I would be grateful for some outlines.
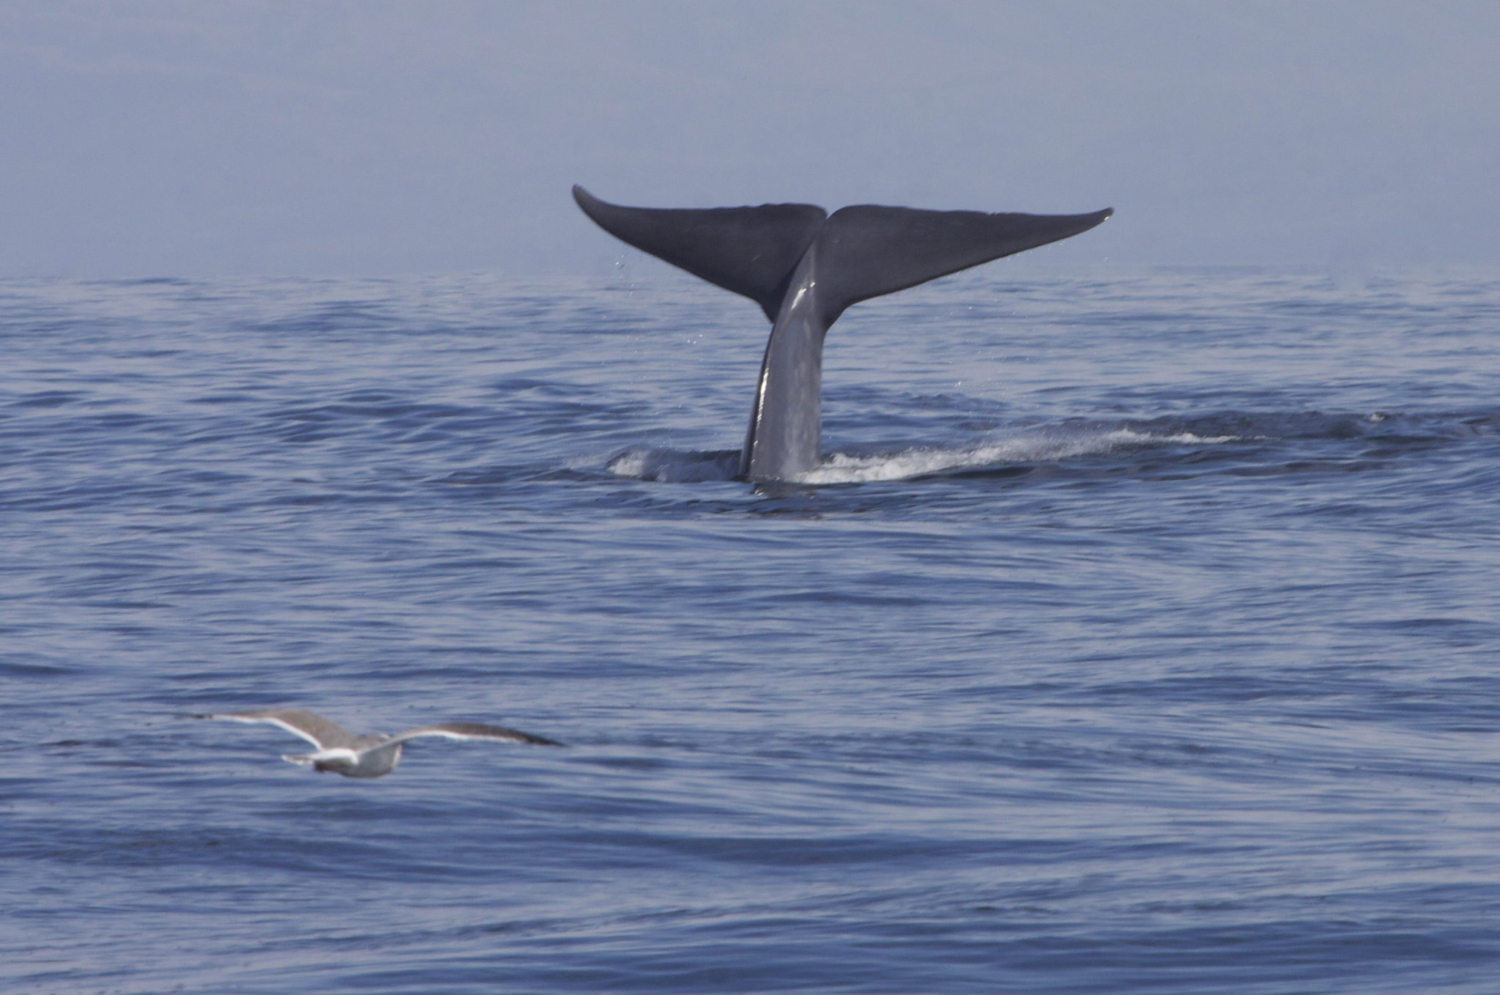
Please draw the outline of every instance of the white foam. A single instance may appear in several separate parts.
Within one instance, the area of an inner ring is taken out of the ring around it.
[[[608,463],[606,468],[609,473],[623,477],[639,479],[644,478],[648,453],[640,450],[635,450],[626,452],[615,457]]]
[[[827,484],[900,480],[958,469],[1050,461],[1079,456],[1104,454],[1121,449],[1171,445],[1218,444],[1236,440],[1233,436],[1202,437],[1192,433],[1157,435],[1123,428],[1100,432],[1076,432],[1042,431],[989,441],[965,448],[915,448],[892,454],[858,456],[836,453],[817,468],[799,477],[798,483]]]
[[[617,476],[663,483],[694,483],[732,480],[737,475],[739,456],[736,452],[685,452],[661,449],[635,449],[621,453],[611,459],[605,468],[608,472]]]

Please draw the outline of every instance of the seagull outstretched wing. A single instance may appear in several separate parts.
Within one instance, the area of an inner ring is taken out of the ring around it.
[[[321,750],[352,746],[359,737],[330,720],[306,709],[263,709],[224,713],[212,713],[198,717],[252,723],[266,723],[275,725],[312,743]]]
[[[543,737],[504,727],[476,723],[450,722],[417,727],[407,730],[390,737],[386,743],[401,742],[424,736],[436,736],[460,740],[475,739],[554,746],[565,745]]]

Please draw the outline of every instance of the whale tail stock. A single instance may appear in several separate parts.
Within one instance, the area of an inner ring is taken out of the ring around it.
[[[755,300],[773,324],[741,465],[742,474],[752,480],[786,479],[813,468],[819,459],[821,351],[826,330],[850,305],[1084,232],[1111,217],[1112,209],[1077,215],[992,214],[864,205],[845,207],[829,215],[820,207],[800,203],[705,209],[629,208],[601,201],[576,185],[572,193],[583,213],[620,240],[723,288]]]

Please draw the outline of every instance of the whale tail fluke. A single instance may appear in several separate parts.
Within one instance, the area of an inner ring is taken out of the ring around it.
[[[815,243],[819,262],[819,296],[825,328],[850,305],[1086,231],[1110,217],[1112,209],[1077,215],[988,214],[974,211],[939,211],[869,205],[848,206],[829,216],[818,206],[802,204],[769,204],[753,207],[677,209],[627,207],[603,202],[576,185],[572,195],[585,214],[620,240],[723,288],[755,300],[774,324],[798,262]]]

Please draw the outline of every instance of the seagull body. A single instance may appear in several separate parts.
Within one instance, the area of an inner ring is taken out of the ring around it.
[[[399,762],[405,742],[418,737],[433,736],[461,740],[483,740],[557,746],[564,744],[513,729],[476,723],[450,722],[416,727],[394,735],[352,733],[330,720],[305,709],[265,709],[201,715],[196,717],[252,723],[270,723],[311,742],[318,749],[308,754],[283,754],[283,760],[352,778],[375,778],[391,772]]]

